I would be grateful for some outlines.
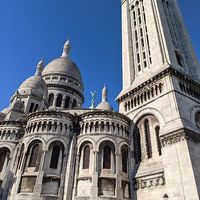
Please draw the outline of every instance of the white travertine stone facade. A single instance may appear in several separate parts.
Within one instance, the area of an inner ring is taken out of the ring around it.
[[[107,87],[102,88],[102,100],[96,107],[82,108],[84,101],[84,87],[80,71],[69,55],[71,47],[69,40],[65,43],[61,57],[54,59],[45,66],[43,60],[38,63],[35,74],[24,81],[11,98],[9,107],[0,112],[0,200],[127,200],[199,200],[200,190],[200,83],[198,75],[200,68],[194,54],[190,40],[184,25],[176,0],[121,0],[122,6],[122,31],[123,89],[117,98],[120,112],[116,112],[109,103],[107,99]]]
[[[200,150],[200,114],[199,110],[200,96],[199,86],[200,82],[198,76],[200,68],[194,53],[189,37],[185,28],[183,22],[176,0],[122,0],[122,47],[123,69],[123,88],[117,99],[120,107],[119,111],[127,116],[132,120],[133,126],[131,132],[131,166],[134,189],[132,191],[133,199],[142,200],[158,200],[166,198],[172,200],[198,200],[200,195],[199,168],[198,169],[200,156],[196,153]]]

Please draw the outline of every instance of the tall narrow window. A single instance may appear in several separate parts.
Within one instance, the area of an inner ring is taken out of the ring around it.
[[[128,152],[127,147],[123,147],[121,152],[122,156],[122,172],[123,172],[127,173],[128,171]]]
[[[31,167],[39,167],[40,159],[41,159],[42,149],[42,145],[40,144],[36,144],[32,147],[31,152],[31,154],[29,164],[28,166]]]
[[[157,143],[157,147],[159,155],[162,155],[161,147],[161,143],[159,135],[160,133],[160,128],[161,127],[157,126],[155,128],[156,139]]]
[[[54,96],[55,95],[51,93],[49,96],[48,103],[49,101],[49,106],[52,106],[53,104]]]
[[[145,139],[146,151],[148,159],[152,158],[152,152],[151,141],[150,134],[149,125],[149,121],[146,119],[144,122],[144,127]]]
[[[106,145],[103,150],[103,168],[106,169],[110,169],[111,167],[111,147],[107,145]]]
[[[72,108],[75,108],[77,104],[76,100],[74,99],[72,103]]]
[[[88,145],[86,146],[85,146],[83,154],[83,169],[89,169],[90,159],[90,146]]]
[[[138,128],[137,127],[134,133],[134,155],[136,163],[137,165],[141,160],[141,144],[140,137],[140,133]]]
[[[65,108],[69,108],[70,99],[71,98],[67,96],[65,100]]]
[[[61,107],[62,102],[62,98],[63,98],[61,94],[60,93],[57,97],[56,103],[56,107]]]
[[[36,103],[34,110],[35,112],[39,110],[38,109],[39,105],[37,104]]]
[[[50,164],[50,168],[57,169],[58,165],[59,158],[60,152],[60,147],[57,145],[56,144],[53,148],[52,153]]]
[[[34,103],[31,103],[29,111],[29,113],[33,112],[34,107]]]
[[[6,159],[6,158],[9,153],[9,151],[4,148],[3,147],[0,151],[0,172],[2,172]]]

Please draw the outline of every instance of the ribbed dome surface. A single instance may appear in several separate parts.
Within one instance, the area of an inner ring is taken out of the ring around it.
[[[52,74],[58,74],[65,75],[72,78],[76,80],[81,84],[83,84],[82,81],[81,75],[79,70],[75,63],[68,57],[70,56],[65,56],[58,58],[50,62],[45,68],[42,73],[43,77],[44,76]]]
[[[48,90],[45,82],[42,78],[41,76],[35,76],[37,75],[33,76],[32,76],[24,81],[21,85],[18,90],[21,95],[24,95],[22,94],[27,92],[25,91],[30,91],[35,94],[39,96],[39,97],[43,97],[43,96],[47,97],[48,95]]]

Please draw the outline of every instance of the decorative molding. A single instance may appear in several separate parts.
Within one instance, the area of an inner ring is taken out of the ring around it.
[[[171,67],[173,66],[170,66],[166,69],[165,69],[154,76],[148,80],[146,81],[134,88],[124,94],[123,94],[117,98],[118,103],[120,103],[126,100],[131,96],[138,92],[141,88],[145,88],[147,86],[151,85],[156,81],[158,81],[164,77],[168,75],[173,75],[186,82],[190,84],[195,86],[200,87],[200,82],[199,82],[195,80],[191,77],[188,75],[184,74],[184,73],[177,70],[173,68]]]
[[[165,181],[164,172],[161,172],[161,173],[153,175],[148,176],[150,175],[135,178],[133,181],[134,185],[134,189],[136,190],[140,190],[152,188],[160,187],[165,185]]]
[[[200,143],[200,134],[196,132],[189,130],[185,128],[181,129],[175,132],[169,133],[165,135],[162,135],[160,136],[162,147],[164,147],[178,143],[184,141],[191,141],[195,143]]]

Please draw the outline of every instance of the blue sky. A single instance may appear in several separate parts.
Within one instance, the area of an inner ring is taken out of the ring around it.
[[[101,89],[106,82],[109,92],[109,100],[117,111],[117,104],[114,100],[121,88],[121,27],[120,4],[121,0],[27,0],[0,0],[0,61],[1,65],[0,92],[0,110],[8,106],[10,98],[24,80],[34,74],[37,63],[43,56],[46,64],[53,59],[61,55],[64,42],[69,38],[72,44],[71,57],[80,68],[85,86],[85,107],[90,106],[90,90],[97,90],[97,104],[100,100],[101,96]],[[195,49],[198,56],[200,59],[200,28],[199,24],[200,18],[200,1],[194,0],[185,1],[179,0],[180,6]]]

